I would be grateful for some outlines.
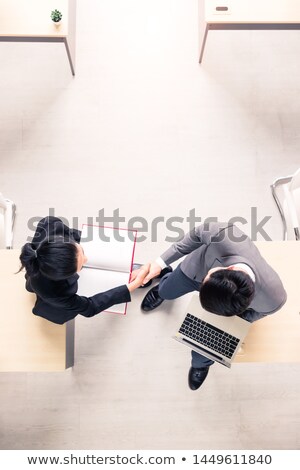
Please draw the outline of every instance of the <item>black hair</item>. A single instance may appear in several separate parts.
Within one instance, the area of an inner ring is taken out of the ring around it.
[[[210,312],[226,316],[231,316],[243,313],[249,306],[254,296],[255,286],[250,276],[242,271],[223,269],[213,272],[210,276],[207,281],[203,282],[200,289],[200,301],[203,308]]]
[[[75,242],[69,240],[65,240],[64,237],[57,237],[51,240],[46,240],[40,244],[36,250],[33,247],[31,243],[26,243],[22,248],[20,257],[21,265],[19,272],[24,268],[31,278],[40,274],[52,280],[61,280],[66,279],[73,275],[77,272],[77,258],[78,252]]]

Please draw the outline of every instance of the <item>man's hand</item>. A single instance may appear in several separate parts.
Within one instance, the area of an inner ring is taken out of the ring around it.
[[[144,265],[140,268],[137,270],[133,271],[131,276],[130,281],[127,285],[129,291],[132,292],[139,287],[145,283],[145,277],[148,275],[150,267],[150,263]]]

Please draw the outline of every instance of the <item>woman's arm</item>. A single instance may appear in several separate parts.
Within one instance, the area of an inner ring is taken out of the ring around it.
[[[54,306],[65,310],[69,313],[74,314],[74,318],[78,314],[88,317],[91,317],[109,308],[114,305],[131,301],[131,297],[130,293],[142,285],[143,281],[149,270],[149,265],[145,265],[135,280],[126,285],[122,285],[117,287],[90,297],[86,297],[75,294],[67,296],[61,296],[50,298],[43,298],[44,301]]]
[[[86,317],[91,317],[109,308],[114,305],[131,301],[130,293],[127,286],[123,285],[95,295],[90,297],[86,297],[75,294],[68,296],[63,296],[51,298],[43,298],[44,301],[53,306],[66,311],[74,317],[79,314],[80,314]]]

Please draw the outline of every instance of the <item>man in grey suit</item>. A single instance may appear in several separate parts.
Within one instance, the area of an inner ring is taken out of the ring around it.
[[[261,255],[258,249],[245,233],[233,224],[213,222],[200,225],[185,235],[181,241],[174,244],[155,261],[151,265],[149,273],[144,280],[144,284],[159,276],[162,269],[184,256],[186,256],[173,272],[169,272],[161,280],[158,286],[153,287],[146,295],[141,306],[143,311],[148,312],[156,308],[165,300],[175,299],[189,292],[199,291],[200,302],[204,309],[213,313],[228,316],[237,315],[251,323],[279,310],[286,301],[286,293],[278,275]],[[189,372],[189,385],[192,390],[198,389],[204,381],[213,362],[192,350],[192,365]],[[134,278],[138,270],[132,273]]]

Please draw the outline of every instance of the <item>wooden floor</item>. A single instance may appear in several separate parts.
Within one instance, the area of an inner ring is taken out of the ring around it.
[[[229,31],[217,32],[208,38],[203,66],[198,66],[197,0],[134,0],[130,2],[85,0],[78,2],[77,76],[72,78],[65,52],[60,44],[0,44],[1,69],[0,82],[0,191],[15,201],[18,209],[14,246],[20,247],[32,233],[28,226],[29,218],[45,216],[51,206],[57,215],[67,217],[71,226],[73,216],[85,223],[87,216],[95,217],[103,206],[108,217],[116,207],[124,217],[144,216],[150,224],[155,217],[186,217],[193,208],[200,217],[216,216],[220,221],[239,215],[248,220],[243,229],[250,234],[256,220],[251,207],[256,207],[258,223],[266,216],[272,216],[264,227],[273,240],[281,236],[280,220],[271,197],[269,186],[276,177],[292,173],[299,167],[300,143],[300,45],[297,32]],[[56,373],[0,373],[0,449],[300,449],[300,364],[235,364],[231,371],[219,365],[213,366],[203,387],[195,393],[189,390],[187,380],[190,352],[171,338],[190,296],[166,304],[151,314],[142,314],[139,306],[145,291],[135,293],[126,317],[104,314],[91,319],[79,318],[76,323],[76,365],[72,370]],[[137,245],[136,262],[154,259],[171,244],[164,239],[175,235],[160,221],[156,235]]]

